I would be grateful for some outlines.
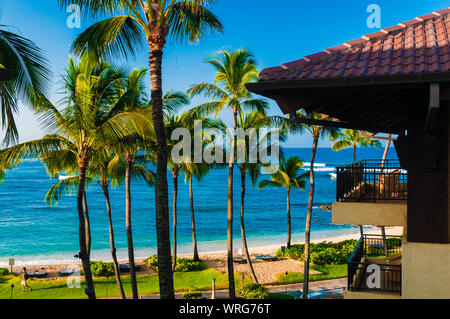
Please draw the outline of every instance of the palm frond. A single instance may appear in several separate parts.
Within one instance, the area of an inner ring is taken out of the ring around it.
[[[64,144],[60,138],[53,136],[47,136],[42,139],[31,141],[16,145],[6,149],[0,151],[0,169],[9,169],[13,167],[18,164],[21,160],[26,159],[37,159],[41,154],[50,152],[58,150],[62,148]]]
[[[7,68],[15,70],[15,78],[7,84],[0,85],[0,102],[2,106],[2,127],[7,129],[4,144],[10,144],[16,142],[18,137],[17,129],[14,122],[13,115],[17,110],[17,103],[20,99],[24,104],[36,109],[35,99],[40,95],[46,95],[50,86],[52,73],[50,65],[43,52],[35,43],[19,35],[0,29],[0,68]]]
[[[121,58],[127,58],[130,56],[135,56],[137,52],[140,52],[145,42],[145,33],[134,17],[130,16],[115,16],[96,23],[80,34],[72,44],[72,51],[77,54],[84,55],[87,51],[95,55],[106,59]]]
[[[144,165],[133,165],[132,170],[132,177],[139,179],[143,179],[146,183],[148,186],[153,187],[155,184],[156,174]]]
[[[262,180],[258,185],[258,189],[260,189],[265,188],[270,186],[271,187],[281,187],[283,186],[279,183],[275,181],[271,180]]]
[[[59,4],[61,8],[66,9],[72,5],[78,5],[82,10],[85,14],[87,16],[95,17],[104,13],[109,14],[113,14],[119,11],[127,9],[125,2],[120,0],[58,0],[58,4]]]
[[[53,205],[57,205],[60,199],[64,196],[72,194],[76,192],[78,188],[79,182],[79,177],[75,176],[67,179],[62,180],[54,184],[47,193],[45,197],[45,201],[51,206]]]
[[[188,40],[191,42],[198,41],[204,37],[216,31],[221,32],[223,31],[223,25],[219,18],[215,15],[202,4],[207,3],[212,3],[209,1],[182,0],[176,2],[172,0],[172,4],[168,9],[166,13],[166,23],[171,26],[170,33],[170,38],[182,41]]]

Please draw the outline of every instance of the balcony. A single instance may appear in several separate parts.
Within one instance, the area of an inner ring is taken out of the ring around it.
[[[407,171],[401,168],[399,161],[395,160],[387,160],[384,162],[376,160],[364,160],[337,168],[337,202],[347,201],[360,202],[380,202],[403,201],[407,201]]]
[[[407,188],[407,182],[408,178],[407,171],[401,168],[399,161],[395,160],[364,160],[337,168],[337,200],[333,205],[333,224],[340,224],[370,225],[383,226],[403,226],[406,216]]]
[[[398,236],[387,236],[383,238],[381,235],[362,235],[348,261],[348,284],[346,294],[346,298],[400,298],[401,294],[402,262],[402,237]]]

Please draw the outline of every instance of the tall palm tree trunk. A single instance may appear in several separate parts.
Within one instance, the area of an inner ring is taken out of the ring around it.
[[[196,234],[195,219],[194,208],[193,187],[192,178],[192,174],[189,178],[189,191],[190,201],[191,221],[192,234],[193,244],[193,260],[195,261],[199,261],[198,248]]]
[[[387,156],[389,149],[391,140],[390,139],[392,135],[390,134],[388,134],[388,138],[383,154],[381,167],[381,171],[383,171],[387,157]],[[386,237],[385,226],[381,226],[381,230],[382,234],[383,245],[386,257],[387,259],[388,254],[387,241]]]
[[[174,189],[173,202],[173,254],[172,271],[175,272],[176,265],[177,251],[177,208],[178,186],[178,172],[174,171],[173,172],[173,185]]]
[[[155,185],[156,226],[157,232],[158,262],[160,293],[161,299],[174,299],[173,274],[171,264],[170,229],[168,203],[167,164],[168,160],[166,136],[163,117],[162,86],[162,75],[161,71],[162,67],[163,48],[164,44],[160,44],[149,41],[150,48],[149,63],[151,82],[152,112],[153,123],[157,142],[157,173]]]
[[[288,187],[287,192],[287,248],[290,248],[291,246],[291,222],[290,203],[290,190]]]
[[[233,253],[233,183],[234,161],[235,154],[236,148],[236,136],[235,132],[237,127],[237,111],[233,109],[234,121],[234,128],[232,141],[231,146],[231,153],[229,159],[228,187],[228,197],[227,228],[227,256],[229,287],[229,299],[236,299],[235,290],[234,274]]]
[[[128,252],[130,272],[130,278],[131,282],[133,299],[138,299],[138,293],[136,276],[134,254],[133,239],[132,235],[131,212],[131,171],[133,163],[133,158],[127,155],[126,160],[126,171],[125,175],[126,193],[126,232],[127,236]]]
[[[254,282],[258,283],[258,280],[255,273],[250,256],[248,249],[246,238],[245,230],[244,213],[245,191],[246,191],[245,184],[245,169],[243,172],[241,169],[241,207],[240,214],[241,232],[242,242],[244,251],[246,256],[247,262],[251,276]]]
[[[113,260],[114,270],[116,282],[122,299],[126,299],[126,297],[120,275],[120,270],[117,258],[115,243],[114,235],[112,218],[111,211],[111,207],[108,186],[105,182],[102,185],[102,190],[103,190],[107,208],[108,219],[109,229],[110,244],[112,260]]]
[[[91,247],[91,241],[92,243],[91,234],[90,220],[87,202],[86,191],[84,191],[83,198],[83,207],[85,216],[86,236],[86,245],[87,253],[90,257]]]
[[[317,151],[318,141],[320,136],[321,135],[317,132],[313,134],[313,143],[310,168],[310,189],[308,201],[306,221],[305,234],[305,254],[304,277],[302,298],[307,300],[308,292],[309,269],[310,257],[310,233],[311,227],[312,211],[314,196],[314,186],[315,188],[314,180],[314,166],[315,158]]]
[[[353,163],[356,163],[356,150],[357,146],[355,145],[352,146],[353,150]],[[364,234],[364,230],[363,225],[359,225],[360,231],[360,235],[363,236]]]
[[[78,168],[79,172],[79,183],[77,197],[77,205],[79,224],[79,244],[80,248],[79,257],[81,259],[87,288],[86,292],[90,300],[91,299],[96,299],[94,285],[90,265],[90,258],[87,252],[86,241],[86,229],[84,213],[83,204],[83,197],[85,190],[86,173],[88,162],[87,157],[81,157]]]

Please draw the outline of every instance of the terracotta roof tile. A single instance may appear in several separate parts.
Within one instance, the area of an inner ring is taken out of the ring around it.
[[[264,81],[287,79],[307,79],[337,77],[343,77],[381,75],[432,72],[450,72],[450,8],[421,16],[416,18],[365,36],[359,39],[347,42],[341,45],[329,48],[321,52],[309,55],[299,60],[287,63],[277,67],[265,69],[261,72],[259,80]]]

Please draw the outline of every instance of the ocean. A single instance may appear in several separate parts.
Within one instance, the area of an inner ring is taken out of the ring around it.
[[[26,161],[6,173],[5,181],[0,186],[0,195],[2,202],[0,208],[0,266],[7,266],[9,258],[16,258],[16,265],[31,264],[71,263],[78,261],[73,257],[78,251],[78,221],[76,207],[76,194],[67,195],[55,206],[49,207],[44,198],[50,187],[59,180],[49,178],[43,165],[38,161]],[[201,182],[193,181],[197,237],[200,253],[226,250],[227,202],[227,169],[214,169]],[[286,190],[282,188],[268,188],[259,190],[247,179],[245,208],[246,232],[249,248],[278,244],[283,245],[286,240]],[[352,150],[332,151],[328,148],[319,148],[316,159],[316,187],[312,223],[312,239],[320,239],[358,233],[359,227],[351,225],[331,225],[331,211],[320,210],[320,205],[328,205],[336,200],[336,181],[332,175],[336,166],[352,162]],[[141,181],[132,181],[132,223],[136,258],[148,257],[156,253],[156,238],[154,190]],[[93,260],[110,260],[109,239],[106,206],[102,191],[98,185],[94,184],[87,189],[87,197],[91,222]],[[178,253],[187,254],[192,253],[192,243],[188,185],[184,183],[184,174],[179,176],[178,217]],[[113,188],[110,193],[117,249],[119,259],[127,259],[125,224],[125,188]],[[292,239],[294,243],[303,241],[309,188],[308,182],[304,191],[294,189],[291,194]],[[234,249],[241,248],[239,216],[240,212],[240,177],[236,168],[235,173],[235,189]],[[310,148],[285,149],[286,156],[298,155],[305,163],[304,169],[308,171],[311,152]],[[383,150],[370,148],[358,148],[357,159],[381,159]],[[172,211],[172,176],[168,172],[170,215]],[[391,146],[388,158],[397,158],[395,151]]]

